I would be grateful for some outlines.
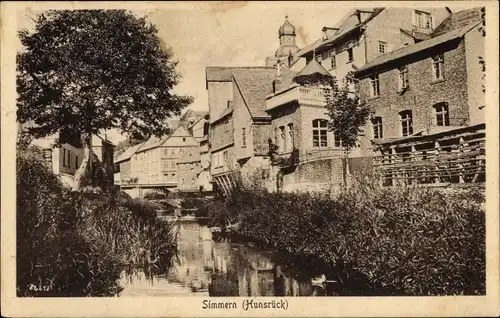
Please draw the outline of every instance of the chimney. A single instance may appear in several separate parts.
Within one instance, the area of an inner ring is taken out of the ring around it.
[[[340,28],[327,27],[325,25],[322,29],[323,35],[323,40],[325,40],[332,37],[339,29]]]

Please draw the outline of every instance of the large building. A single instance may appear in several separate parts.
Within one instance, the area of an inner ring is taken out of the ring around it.
[[[373,140],[378,158],[378,169],[385,177],[385,184],[393,184],[397,182],[412,183],[435,183],[480,181],[484,179],[484,134],[484,110],[485,102],[483,76],[480,60],[484,55],[484,37],[481,32],[481,17],[480,8],[454,13],[431,33],[429,39],[393,51],[377,58],[364,65],[354,74],[359,80],[359,90],[361,98],[367,101],[373,113],[367,128],[369,138]]]

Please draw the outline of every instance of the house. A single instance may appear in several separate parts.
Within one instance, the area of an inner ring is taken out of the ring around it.
[[[35,146],[42,150],[44,157],[51,168],[52,172],[57,175],[65,186],[69,187],[73,187],[74,175],[82,162],[84,155],[84,151],[80,141],[80,137],[70,132],[63,132],[42,138],[37,138],[32,140],[30,145]],[[93,172],[95,180],[102,179],[98,181],[109,185],[114,183],[114,166],[113,162],[114,148],[113,143],[104,136],[98,135],[93,135],[91,141],[93,157]],[[26,128],[35,126],[33,123],[18,124],[20,134]],[[56,139],[60,140],[60,145],[56,146]]]
[[[372,60],[356,71],[354,75],[359,81],[358,87],[361,98],[367,101],[373,113],[367,128],[369,138],[373,139],[378,157],[378,170],[387,177],[383,181],[389,185],[396,182],[425,183],[462,182],[484,180],[481,175],[484,163],[482,151],[484,144],[484,114],[485,98],[483,88],[483,73],[479,59],[484,56],[484,38],[480,30],[481,24],[480,7],[453,14],[430,35],[429,39],[398,49]],[[420,160],[420,166],[410,171],[407,167]],[[431,177],[427,178],[420,177],[430,173]],[[447,159],[443,156],[453,156]]]
[[[310,190],[315,186],[328,189],[332,184],[340,184],[342,168],[341,164],[342,146],[340,142],[327,127],[329,118],[326,111],[326,100],[324,96],[325,85],[332,79],[332,75],[316,60],[312,60],[298,73],[289,70],[277,68],[276,79],[273,83],[273,90],[266,98],[266,112],[271,118],[270,139],[275,150],[273,156],[271,177],[276,184],[269,189],[283,191]]]
[[[334,26],[326,26],[322,27],[323,37],[303,48],[295,54],[298,58],[305,58],[307,64],[314,58],[332,75],[336,77],[339,84],[348,85],[354,90],[354,84],[349,74],[355,71],[368,62],[379,56],[429,37],[435,27],[450,15],[449,9],[441,7],[427,8],[393,7],[385,8],[354,9],[350,12]]]
[[[170,127],[174,127],[169,135],[159,138],[155,136],[151,136],[148,140],[140,145],[130,158],[130,176],[131,182],[126,185],[123,181],[121,186],[124,191],[135,197],[141,197],[147,193],[156,189],[162,189],[170,191],[177,191],[178,174],[177,169],[177,163],[184,153],[192,148],[200,147],[198,143],[192,135],[177,121],[170,121]]]
[[[275,72],[274,68],[255,68],[253,69],[237,69],[232,71],[233,79],[233,98],[234,146],[235,158],[238,165],[238,169],[242,180],[263,183],[268,183],[270,172],[269,149],[268,139],[270,135],[271,119],[270,115],[266,113],[266,97],[272,90],[272,84],[275,77]]]
[[[235,151],[235,138],[234,115],[235,105],[234,100],[235,96],[239,96],[238,88],[234,83],[233,71],[252,72],[255,70],[268,70],[273,69],[268,67],[216,67],[210,66],[206,68],[206,87],[208,91],[209,109],[209,140],[210,162],[210,173],[217,188],[213,191],[226,192],[231,188],[235,181],[235,177],[239,174],[239,169],[237,165],[237,159]],[[238,102],[237,106],[240,107],[244,106],[244,102]],[[239,128],[241,133],[242,124],[240,124]]]

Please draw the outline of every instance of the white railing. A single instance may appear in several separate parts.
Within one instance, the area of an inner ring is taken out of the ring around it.
[[[295,86],[277,93],[274,95],[268,97],[266,103],[266,109],[269,110],[287,103],[295,101],[301,104],[306,104],[311,105],[322,106],[322,107],[326,105],[326,101],[324,96],[324,92],[322,88]]]

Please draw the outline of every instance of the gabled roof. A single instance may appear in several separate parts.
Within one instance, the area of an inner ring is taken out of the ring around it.
[[[235,82],[252,117],[269,117],[265,111],[266,105],[266,95],[272,92],[272,83],[275,78],[275,68],[266,68],[264,69],[257,69],[235,70],[233,71],[233,75]]]
[[[480,22],[477,22],[452,31],[409,46],[404,47],[382,55],[374,59],[367,63],[355,72],[355,77],[360,78],[366,76],[372,69],[408,56],[413,55],[447,42],[454,40],[463,36],[472,29],[477,26]]]
[[[201,160],[200,148],[198,147],[189,147],[191,148],[187,148],[182,157],[179,159],[178,164],[183,164],[196,162],[200,162]]]
[[[137,152],[137,150],[141,147],[143,143],[139,143],[139,144],[132,146],[128,148],[119,156],[115,159],[115,163],[119,163],[130,159],[133,154]]]
[[[303,56],[308,54],[312,51],[329,44],[332,44],[341,39],[353,31],[358,29],[366,24],[384,10],[384,8],[374,8],[370,9],[353,9],[337,24],[332,28],[338,28],[338,31],[336,32],[330,37],[324,40],[319,39],[311,45],[307,46],[301,50],[296,54],[299,56]],[[360,24],[355,13],[359,11],[368,13],[372,14]]]
[[[269,67],[261,66],[251,66],[233,67],[211,66],[207,66],[205,70],[206,76],[206,89],[208,89],[208,82],[232,82],[232,71],[240,69],[264,69]]]
[[[142,145],[136,152],[139,153],[160,146],[180,127],[180,121],[171,119],[167,121],[171,129],[169,134],[160,138],[156,136],[152,136],[145,142]]]
[[[455,12],[450,15],[433,31],[432,36],[437,36],[453,30],[461,28],[473,23],[480,21],[482,19],[481,14],[481,7],[474,8]]]

